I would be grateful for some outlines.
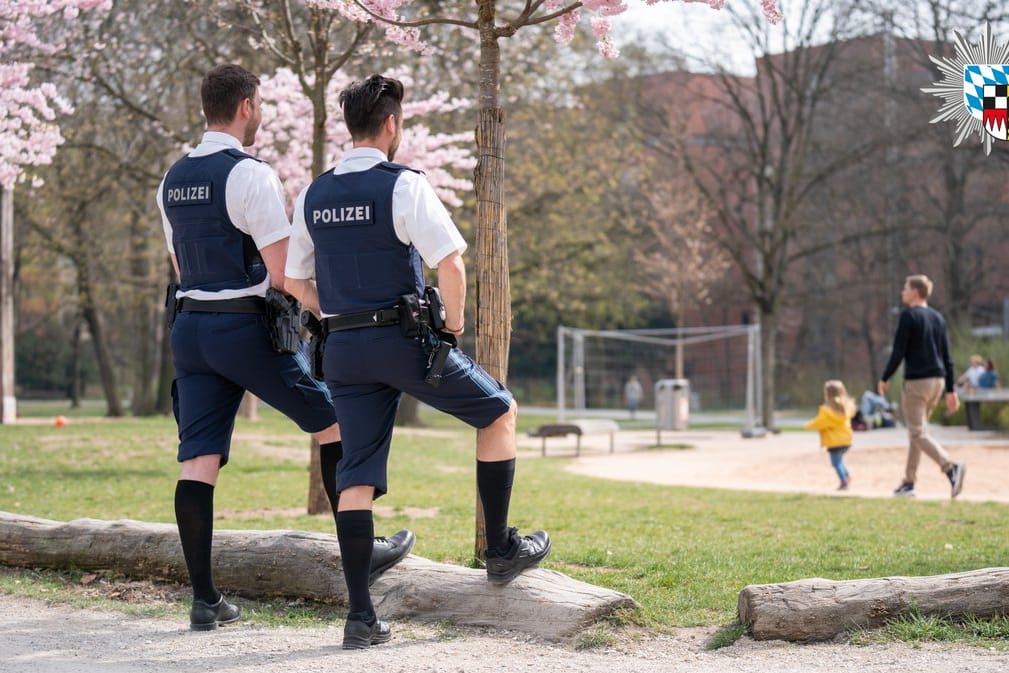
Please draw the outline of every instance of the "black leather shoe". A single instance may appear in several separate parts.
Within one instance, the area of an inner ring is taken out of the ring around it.
[[[356,619],[348,619],[345,625],[342,649],[347,650],[366,649],[371,646],[387,642],[391,639],[391,630],[388,623],[376,618],[374,622],[370,625],[364,621]]]
[[[214,630],[220,625],[234,623],[240,619],[240,608],[226,601],[222,595],[216,603],[211,604],[199,599],[194,599],[191,611],[191,630],[202,631]]]
[[[487,550],[486,566],[488,579],[493,584],[506,584],[512,580],[525,569],[534,567],[541,561],[547,557],[551,549],[551,542],[548,534],[544,531],[539,531],[527,536],[519,537],[515,528],[510,528],[509,532],[512,543],[511,547],[505,554],[500,554],[497,550],[491,549]]]
[[[373,546],[369,584],[373,584],[382,574],[398,563],[409,554],[415,542],[415,534],[408,530],[400,530],[388,538],[382,537],[376,537]]]

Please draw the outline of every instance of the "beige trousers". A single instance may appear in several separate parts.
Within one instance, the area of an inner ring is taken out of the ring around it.
[[[945,385],[944,378],[936,378],[905,380],[903,384],[902,401],[904,419],[909,433],[909,448],[904,481],[914,485],[922,451],[938,464],[943,472],[947,472],[952,465],[949,455],[928,433],[928,418],[943,396]]]

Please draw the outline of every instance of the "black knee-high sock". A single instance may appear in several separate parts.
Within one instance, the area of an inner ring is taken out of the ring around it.
[[[179,479],[175,494],[175,509],[180,538],[192,586],[194,599],[199,599],[214,605],[221,596],[214,584],[211,567],[211,558],[213,527],[213,506],[214,486],[203,482]]]
[[[341,552],[343,569],[348,591],[350,617],[371,623],[376,616],[371,600],[369,586],[369,579],[374,536],[374,526],[372,512],[368,510],[348,510],[337,513],[337,533]]]
[[[343,455],[342,441],[320,444],[320,463],[324,488],[332,509],[334,520],[337,518],[338,512],[339,495],[336,489],[336,483],[337,465]]]
[[[515,470],[515,458],[509,460],[489,462],[477,461],[477,485],[484,511],[485,525],[488,549],[502,553],[507,551],[511,545],[508,536],[508,511]]]

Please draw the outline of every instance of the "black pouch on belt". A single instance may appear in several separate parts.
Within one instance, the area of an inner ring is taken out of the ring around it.
[[[400,301],[397,307],[399,314],[399,324],[401,332],[404,336],[412,338],[421,336],[423,334],[425,323],[422,309],[419,297],[415,294],[409,294],[400,296]]]

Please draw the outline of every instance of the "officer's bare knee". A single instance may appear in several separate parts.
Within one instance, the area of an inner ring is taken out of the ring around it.
[[[311,433],[313,438],[320,444],[326,444],[336,442],[341,440],[340,428],[338,424],[334,423],[334,424],[323,430],[315,433]]]
[[[514,432],[518,412],[517,405],[513,399],[508,410],[495,420],[487,429],[493,432]]]

